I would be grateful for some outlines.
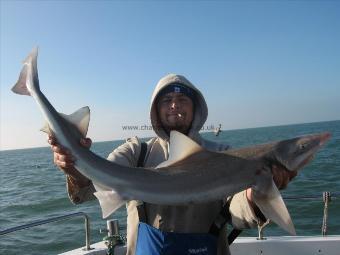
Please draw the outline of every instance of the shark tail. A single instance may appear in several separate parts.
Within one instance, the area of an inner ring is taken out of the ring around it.
[[[28,89],[26,85],[27,77],[27,72],[28,66],[26,65],[24,65],[20,73],[19,79],[18,79],[17,83],[13,86],[12,91],[15,93],[22,95],[26,95],[31,96],[31,94]]]
[[[37,65],[38,47],[35,47],[23,62],[23,67],[20,73],[19,78],[16,84],[13,86],[12,91],[15,93],[22,95],[26,95],[31,96],[30,90],[28,87],[28,83],[32,81],[37,88],[39,87],[38,77],[37,70]]]
[[[255,191],[253,197],[255,203],[259,208],[266,218],[270,219],[277,224],[283,229],[292,235],[296,235],[295,228],[285,204],[279,191],[272,180],[272,186],[270,192],[267,197],[257,196]]]

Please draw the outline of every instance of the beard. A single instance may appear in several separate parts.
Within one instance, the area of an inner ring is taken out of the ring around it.
[[[187,124],[180,122],[176,122],[174,123],[169,123],[165,125],[163,125],[164,130],[166,131],[169,136],[170,134],[170,132],[173,131],[177,131],[182,133],[186,135],[187,135],[191,127],[191,123],[189,126]]]

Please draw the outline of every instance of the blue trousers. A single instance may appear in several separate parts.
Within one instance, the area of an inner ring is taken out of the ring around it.
[[[140,222],[138,228],[138,234],[136,248],[136,255],[217,255],[217,237],[208,233],[182,233],[164,232],[149,225],[144,223]]]

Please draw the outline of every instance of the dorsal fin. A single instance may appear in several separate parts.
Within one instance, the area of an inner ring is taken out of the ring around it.
[[[88,106],[85,106],[70,115],[68,115],[61,113],[60,114],[63,118],[76,127],[82,135],[84,137],[86,137],[88,129],[90,118],[90,110]],[[46,133],[51,134],[50,128],[49,127],[47,122],[44,127],[40,130]]]
[[[170,165],[183,159],[193,154],[204,150],[201,146],[191,139],[185,135],[177,131],[171,131],[170,135],[169,152],[169,156],[168,160],[162,163],[155,168],[158,168],[165,167]]]
[[[61,114],[64,118],[78,128],[79,132],[84,136],[82,137],[86,137],[88,130],[89,123],[90,119],[90,110],[88,106],[84,106],[86,107],[83,107],[78,110],[70,115]]]

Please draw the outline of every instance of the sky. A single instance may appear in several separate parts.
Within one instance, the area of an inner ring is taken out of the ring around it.
[[[150,126],[149,105],[152,92],[159,79],[169,73],[182,74],[200,89],[207,101],[209,112],[206,128],[220,124],[224,130],[314,122],[340,119],[340,1],[334,1],[89,1],[15,1],[1,0],[0,97],[0,150],[47,146],[46,135],[38,130],[44,125],[43,118],[32,97],[15,95],[10,90],[17,80],[22,66],[22,61],[35,46],[39,47],[38,67],[41,90],[59,112],[69,114],[86,105],[91,108],[91,119],[88,136],[95,142],[123,139],[136,135],[140,137],[149,137],[154,135],[151,130],[123,130],[123,126]]]

